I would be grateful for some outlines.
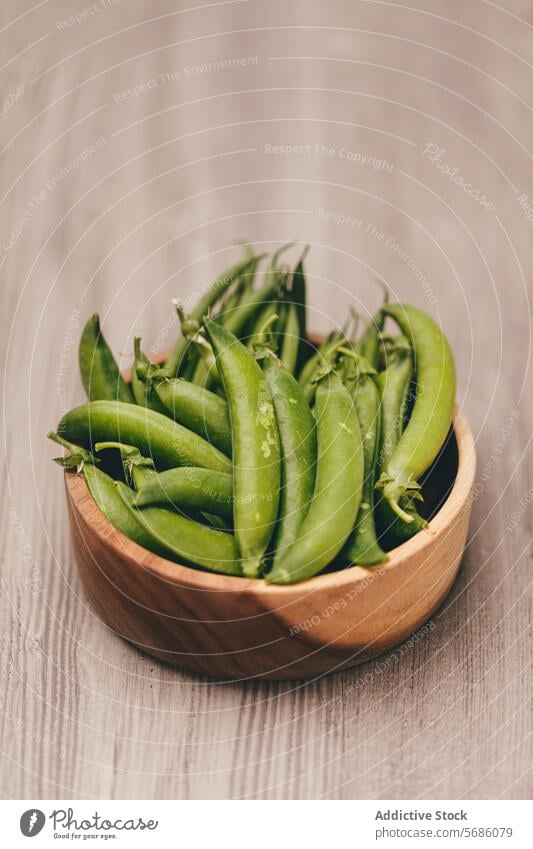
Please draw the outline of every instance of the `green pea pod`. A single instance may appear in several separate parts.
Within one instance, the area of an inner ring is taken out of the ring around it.
[[[205,469],[190,467],[181,467],[162,472],[153,476],[139,489],[134,506],[143,507],[157,504],[181,508],[191,508],[231,519],[233,514],[233,486],[232,475]]]
[[[92,456],[90,452],[64,439],[56,433],[50,432],[46,436],[70,452],[69,456],[56,458],[55,462],[59,463],[67,470],[75,469],[83,475],[91,495],[97,506],[113,526],[135,542],[144,547],[158,554],[163,554],[163,549],[155,543],[153,539],[136,519],[124,506],[124,501],[132,502],[135,496],[133,492],[124,484],[115,481],[105,473],[96,467],[98,460]],[[116,484],[124,490],[121,498]]]
[[[210,382],[210,368],[204,358],[200,357],[197,363],[191,378],[191,382],[201,388],[206,388],[208,383]]]
[[[377,281],[383,291],[384,295],[382,308],[372,317],[362,336],[355,345],[356,352],[363,356],[372,367],[377,370],[379,364],[380,346],[381,335],[385,324],[385,315],[384,308],[387,304],[389,299],[389,291],[385,284],[380,281]]]
[[[309,510],[300,528],[296,539],[277,566],[264,577],[271,583],[289,584],[309,578],[321,572],[335,557],[342,548],[352,530],[361,503],[364,469],[364,460],[361,433],[354,402],[349,392],[336,373],[331,372],[323,377],[318,384],[316,395],[316,413],[318,433],[318,454],[315,489]]]
[[[370,321],[362,336],[355,345],[356,352],[362,355],[374,369],[377,369],[379,364],[380,342],[380,338],[385,322],[385,315],[381,308],[373,317]]]
[[[161,413],[167,414],[166,409],[156,396],[149,383],[141,380],[137,370],[142,365],[150,367],[149,360],[140,348],[141,342],[140,337],[135,337],[134,342],[134,361],[131,374],[131,387],[136,405],[147,407]]]
[[[299,329],[299,337],[302,341],[307,339],[307,306],[306,281],[304,269],[304,259],[310,246],[306,246],[300,259],[297,264],[292,277],[291,286],[291,299],[297,306]],[[304,346],[300,346],[299,357],[299,361],[301,361]]]
[[[172,468],[179,465],[198,466],[224,472],[231,472],[231,462],[227,457],[201,437],[165,416],[149,409],[119,402],[103,401],[96,401],[75,408],[64,415],[58,426],[58,432],[66,439],[90,444],[106,441],[122,442],[136,446],[144,456],[151,457],[159,469]]]
[[[120,488],[119,492],[127,509],[135,520],[139,522],[152,541],[152,545],[160,547],[173,559],[217,573],[238,576],[242,575],[236,543],[233,535],[198,523],[166,508],[156,507],[135,508],[131,504],[129,497],[125,497],[124,490]]]
[[[234,525],[237,542],[243,561],[243,572],[248,577],[258,577],[278,513],[280,478],[280,445],[273,404],[267,382],[254,356],[232,333],[209,320],[205,326],[216,357],[217,365],[229,405],[232,433],[234,488]]]
[[[380,477],[379,486],[392,509],[407,524],[413,523],[413,516],[403,509],[400,502],[404,496],[411,498],[416,497],[420,488],[418,480],[436,458],[446,439],[450,427],[455,399],[456,381],[454,361],[448,341],[439,326],[423,311],[408,305],[394,304],[383,307],[385,313],[393,318],[410,341],[414,352],[416,380],[416,394],[410,419]]]
[[[263,285],[257,289],[247,290],[238,307],[230,313],[224,323],[224,328],[238,337],[242,334],[247,325],[261,308],[264,303],[270,301],[275,297],[280,281],[280,273],[277,268],[277,260],[281,252],[291,247],[292,242],[281,247],[273,256]]]
[[[237,309],[253,288],[257,269],[257,265],[253,264],[247,272],[243,273],[238,279],[231,295],[215,319],[219,323],[225,326],[232,313]]]
[[[375,375],[371,366],[359,358],[359,372],[354,391],[354,400],[361,431],[364,459],[364,479],[362,497],[354,528],[342,552],[342,557],[345,562],[365,566],[372,566],[386,561],[387,556],[378,543],[374,515],[374,494],[375,476],[380,444],[380,394],[375,381]]]
[[[231,426],[227,402],[214,393],[181,378],[169,379],[159,379],[155,377],[153,384],[154,390],[156,395],[168,414],[181,424],[203,437],[226,455],[231,456],[232,449],[231,436]]]
[[[215,320],[224,327],[227,322],[233,313],[240,305],[247,294],[253,287],[255,274],[249,273],[240,277],[233,292],[221,311],[216,315]]]
[[[201,525],[168,509],[152,507],[139,510],[132,505],[137,495],[122,482],[114,480],[94,465],[95,460],[89,452],[51,432],[48,437],[69,450],[84,477],[91,495],[97,506],[115,528],[142,547],[168,559],[180,562],[185,560],[194,566],[199,566],[219,573],[238,576],[242,574],[234,538],[231,534]],[[117,447],[124,457],[134,458],[136,451],[135,447],[116,443],[100,444],[99,449]],[[59,458],[64,462],[70,458]],[[201,474],[201,469],[194,470]],[[68,468],[67,463],[61,462]]]
[[[153,506],[158,504],[192,512],[199,511],[196,518],[203,517],[214,527],[227,529],[227,524],[220,518],[224,516],[232,517],[232,475],[194,467],[180,467],[157,473],[151,460],[142,456],[136,447],[114,442],[104,442],[95,444],[96,452],[112,449],[118,450],[121,456],[125,475],[128,482],[138,492],[134,506]],[[212,515],[201,511],[205,506],[212,508]]]
[[[281,488],[278,520],[271,548],[274,552],[273,566],[276,568],[297,536],[298,531],[309,509],[314,489],[317,453],[316,434],[316,422],[298,382],[284,367],[279,360],[267,352],[260,360],[273,400],[281,443]]]
[[[127,537],[146,549],[164,557],[168,556],[167,550],[147,530],[137,518],[130,505],[135,497],[134,492],[122,482],[114,480],[95,466],[85,465],[83,471],[83,475],[91,495],[97,506],[113,526]]]
[[[234,286],[229,296],[214,319],[223,326],[228,317],[238,306],[241,302],[246,292],[253,288],[257,267],[257,263],[252,263],[250,267],[237,278]],[[254,255],[250,246],[246,246],[245,251],[251,260]]]
[[[236,278],[241,276],[253,266],[257,265],[262,257],[258,257],[246,255],[244,259],[230,268],[214,281],[196,305],[191,312],[191,317],[199,322],[210,309],[223,295]],[[164,364],[164,368],[169,376],[177,376],[182,363],[183,358],[188,346],[187,338],[180,336]]]
[[[403,336],[399,336],[386,343],[386,369],[379,373],[377,377],[381,400],[381,413],[382,423],[378,470],[385,469],[395,450],[405,427],[407,415],[409,392],[413,376],[413,356],[409,340]],[[383,496],[378,497],[376,492],[376,516],[381,538],[385,537],[392,546],[400,544],[416,534],[428,524],[416,511],[415,504],[404,498],[402,502],[402,508],[413,517],[413,521],[408,523],[400,519]]]
[[[267,303],[258,311],[250,329],[249,335],[246,341],[247,347],[252,348],[256,345],[264,327],[268,326],[270,330],[272,344],[275,345],[275,328],[279,325],[280,302],[277,300],[272,300]],[[274,321],[274,316],[277,319]]]
[[[187,375],[187,379],[192,383],[206,389],[218,385],[219,379],[214,356],[210,345],[199,332],[200,328],[199,322],[190,316],[186,315],[181,304],[177,303],[177,309],[183,336],[187,341],[188,346],[186,367],[183,371],[183,376]],[[152,375],[161,377],[172,378],[167,369],[163,369]]]
[[[294,374],[297,366],[300,341],[300,327],[298,315],[298,306],[290,301],[287,305],[287,311],[284,322],[280,358],[288,372]]]
[[[116,400],[129,403],[134,403],[132,392],[121,376],[119,369],[111,351],[101,331],[99,318],[98,314],[94,314],[87,322],[82,332],[79,347],[79,364],[83,385],[90,401],[99,400]]]

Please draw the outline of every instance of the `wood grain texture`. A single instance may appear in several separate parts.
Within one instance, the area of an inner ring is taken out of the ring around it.
[[[102,4],[96,14],[67,25],[73,3],[5,0],[0,11],[3,86],[0,208],[4,510],[0,512],[2,675],[0,723],[3,795],[21,798],[524,798],[532,793],[531,694],[531,229],[526,203],[533,203],[532,11],[530,2],[410,4],[391,2],[245,2],[215,5],[133,1]],[[474,429],[479,463],[469,543],[457,583],[427,630],[383,657],[353,670],[304,682],[227,684],[170,669],[135,650],[106,628],[90,607],[74,567],[62,482],[43,435],[81,396],[75,350],[82,320],[98,309],[110,344],[129,364],[133,333],[140,332],[151,353],[168,347],[176,330],[169,299],[191,298],[238,254],[227,246],[242,236],[269,250],[292,237],[310,243],[311,326],[319,330],[344,321],[349,302],[364,312],[380,299],[372,278],[386,279],[395,296],[427,308],[445,327],[457,357],[460,403]]]

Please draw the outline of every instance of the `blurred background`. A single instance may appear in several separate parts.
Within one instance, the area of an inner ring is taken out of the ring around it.
[[[242,796],[430,798],[522,796],[531,788],[526,638],[530,621],[531,439],[531,245],[533,238],[533,3],[522,0],[452,4],[439,0],[405,5],[387,0],[160,2],[133,0],[4,0],[0,14],[2,60],[0,248],[4,437],[4,483],[2,615],[6,678],[2,699],[3,751],[14,767],[4,792],[17,797],[91,796],[141,798]],[[62,483],[43,435],[83,395],[76,365],[79,329],[91,312],[99,311],[106,336],[125,367],[130,363],[134,334],[153,355],[172,345],[177,329],[171,298],[192,299],[240,255],[239,238],[268,251],[289,240],[310,245],[307,264],[313,330],[344,323],[350,304],[365,316],[381,299],[374,279],[384,279],[395,297],[426,309],[442,324],[456,353],[460,401],[476,434],[481,486],[474,505],[472,538],[458,584],[437,627],[382,672],[374,662],[368,687],[357,688],[357,671],[304,685],[215,686],[154,664],[110,634],[88,608],[72,564]]]

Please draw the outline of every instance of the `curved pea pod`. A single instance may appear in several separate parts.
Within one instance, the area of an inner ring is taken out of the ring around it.
[[[192,310],[191,317],[199,321],[207,314],[212,306],[219,300],[234,281],[253,266],[255,267],[262,257],[250,257],[247,253],[244,259],[227,270],[218,278],[211,285]],[[177,376],[189,343],[185,336],[180,336],[164,364],[164,368],[168,376]]]
[[[156,396],[149,382],[141,380],[138,373],[139,366],[144,366],[150,369],[150,363],[148,359],[141,349],[141,341],[140,337],[135,337],[134,342],[134,361],[131,374],[131,388],[135,402],[138,406],[148,407],[158,412],[166,414],[166,409]]]
[[[392,509],[407,525],[413,522],[413,516],[403,509],[400,502],[403,497],[412,498],[417,496],[420,488],[418,480],[436,458],[446,439],[450,427],[455,399],[456,383],[454,360],[448,341],[442,331],[429,315],[414,307],[400,304],[384,306],[384,312],[393,318],[410,341],[414,352],[416,383],[416,393],[410,419],[380,477],[379,486]]]
[[[271,300],[262,306],[250,328],[249,335],[245,342],[248,348],[253,349],[264,334],[264,328],[268,326],[272,344],[275,345],[275,341],[277,337],[276,330],[280,322],[280,307],[283,305],[277,300]]]
[[[233,535],[198,523],[166,508],[156,507],[135,508],[131,504],[129,497],[125,497],[124,490],[120,489],[120,496],[124,498],[124,504],[134,519],[139,522],[154,545],[158,546],[174,560],[183,561],[187,564],[222,574],[238,576],[242,575],[237,546]]]
[[[134,403],[132,392],[122,377],[112,353],[101,331],[99,318],[98,314],[94,314],[86,323],[81,335],[79,347],[79,364],[82,381],[89,400],[116,400],[129,403]]]
[[[286,306],[286,313],[284,317],[284,324],[281,339],[281,347],[280,358],[287,371],[294,375],[297,366],[300,341],[300,326],[298,314],[298,308],[295,303],[289,302]]]
[[[364,460],[364,478],[361,504],[356,519],[355,526],[342,551],[342,557],[347,563],[368,566],[377,565],[387,560],[387,556],[378,542],[374,514],[374,489],[380,442],[380,395],[371,366],[362,369],[355,386],[354,400],[361,431]]]
[[[275,569],[297,536],[298,531],[308,511],[313,496],[315,480],[317,452],[316,422],[298,382],[273,355],[267,353],[260,361],[272,396],[281,444],[281,488],[278,520],[271,548],[274,552],[273,565]]]
[[[232,451],[230,418],[227,402],[214,393],[181,378],[168,379],[155,377],[153,381],[154,391],[165,410],[176,421],[203,437],[226,455],[230,457]]]
[[[309,578],[321,572],[337,555],[345,543],[353,527],[361,503],[364,471],[364,460],[360,428],[354,403],[348,390],[335,373],[329,373],[320,380],[316,394],[316,414],[318,433],[318,455],[315,488],[310,507],[295,540],[279,563],[265,578],[270,583],[289,584]]]
[[[139,488],[135,503],[137,507],[160,505],[178,508],[190,508],[231,519],[233,514],[233,482],[231,474],[193,467],[180,467],[162,472],[151,477]]]
[[[237,542],[243,562],[243,572],[248,577],[259,576],[263,558],[272,534],[278,513],[280,478],[280,444],[273,403],[267,382],[253,354],[231,333],[209,320],[205,326],[216,357],[217,366],[228,401],[232,433],[234,501],[234,525]]]
[[[378,461],[378,472],[386,467],[397,446],[406,424],[410,388],[413,376],[413,358],[411,345],[406,337],[399,336],[388,341],[386,345],[386,369],[379,373],[377,379],[381,400],[381,416],[382,422],[380,446]],[[381,493],[376,493],[376,514],[380,535],[385,537],[392,545],[401,544],[424,528],[428,524],[417,512],[414,502],[405,498],[401,499],[402,509],[412,516],[412,521],[408,523],[397,516]]]
[[[225,472],[231,472],[231,462],[225,455],[201,437],[161,414],[145,408],[119,402],[96,401],[75,408],[64,415],[58,426],[58,432],[66,439],[91,444],[108,441],[122,442],[136,446],[143,456],[150,457],[159,469],[172,468],[179,465],[198,466]]]
[[[108,475],[97,467],[98,459],[93,457],[89,451],[66,440],[54,432],[49,432],[46,436],[70,452],[68,456],[58,458],[54,460],[68,471],[76,469],[78,473],[82,474],[88,487],[91,496],[100,510],[115,528],[140,545],[159,554],[163,554],[162,548],[155,543],[153,539],[125,506],[125,501],[131,504],[136,495],[126,485],[115,481]],[[121,498],[119,488],[124,490]]]
[[[257,263],[253,264],[238,277],[230,294],[218,313],[213,318],[219,323],[224,324],[228,317],[239,306],[246,294],[253,288],[257,267]],[[245,250],[246,254],[251,260],[254,256],[253,251],[249,245],[245,245]]]
[[[131,506],[135,493],[122,482],[114,480],[95,466],[85,465],[82,472],[90,493],[98,507],[112,525],[130,539],[145,548],[161,556],[168,557],[168,551],[147,530],[141,522],[139,522]]]

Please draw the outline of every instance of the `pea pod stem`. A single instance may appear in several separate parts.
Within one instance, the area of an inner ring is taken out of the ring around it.
[[[321,370],[328,370],[334,358],[339,347],[345,344],[347,340],[343,331],[336,330],[331,332],[328,336],[319,346],[311,357],[306,362],[298,378],[300,384],[309,403],[314,399],[316,388],[316,378],[320,376]]]
[[[96,443],[93,448],[97,453],[108,450],[117,450],[120,455],[126,481],[137,489],[144,483],[154,475],[156,475],[154,464],[152,459],[148,457],[144,457],[136,446],[128,445],[121,442],[110,441]]]
[[[155,395],[149,383],[142,380],[137,370],[143,365],[146,370],[150,370],[151,365],[148,359],[141,349],[141,337],[134,337],[134,360],[131,375],[131,387],[136,404],[140,406],[146,406],[158,412],[166,414],[166,410]]]
[[[47,438],[54,442],[69,452],[69,456],[65,456],[54,458],[54,462],[66,469],[76,468],[78,472],[82,470],[84,464],[95,464],[99,461],[94,457],[90,451],[64,438],[56,432],[51,431],[47,433]]]
[[[192,310],[191,317],[199,321],[207,314],[209,310],[222,296],[237,277],[245,273],[252,265],[256,266],[263,256],[254,256],[250,258],[247,254],[245,258],[230,268],[214,281]],[[184,337],[179,337],[165,363],[164,368],[169,375],[177,376],[188,343]]]

